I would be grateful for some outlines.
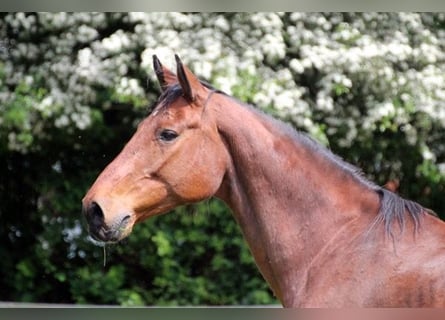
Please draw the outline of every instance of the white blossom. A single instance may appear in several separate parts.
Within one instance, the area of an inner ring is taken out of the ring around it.
[[[115,53],[121,51],[126,48],[130,45],[130,41],[128,35],[124,33],[120,30],[117,31],[117,32],[113,34],[109,37],[103,39],[102,41],[102,45],[105,50],[111,53]]]
[[[444,21],[443,14],[403,13],[348,13],[348,20],[342,13],[235,13],[228,15],[216,13],[177,13],[173,12],[105,14],[101,13],[63,13],[30,14],[18,13],[6,14],[2,23],[15,33],[24,36],[1,52],[0,70],[5,75],[0,80],[0,105],[12,104],[17,95],[3,88],[29,87],[34,88],[41,86],[47,89],[30,103],[28,116],[19,127],[8,133],[8,148],[25,152],[29,147],[20,134],[25,132],[37,137],[45,135],[43,123],[51,123],[57,128],[75,128],[84,130],[93,124],[91,109],[104,107],[98,104],[98,88],[111,92],[121,99],[145,99],[145,79],[149,79],[150,89],[156,80],[152,67],[152,56],[156,54],[163,64],[175,71],[174,54],[179,54],[183,60],[197,75],[230,94],[244,87],[243,96],[263,109],[273,110],[276,115],[313,134],[330,136],[346,130],[338,144],[342,146],[350,146],[362,135],[370,134],[375,130],[386,130],[380,123],[386,120],[402,129],[409,144],[416,146],[421,136],[417,126],[409,121],[414,113],[422,112],[439,125],[445,128],[445,31],[434,27],[434,19]],[[114,19],[114,23],[130,24],[128,28],[119,28],[104,35],[101,31]],[[26,40],[25,34],[38,30],[44,36],[41,43]],[[314,115],[325,120],[329,128],[322,133]],[[0,125],[5,126],[4,115],[0,106]],[[6,40],[7,34],[4,27],[0,26],[0,33]]]

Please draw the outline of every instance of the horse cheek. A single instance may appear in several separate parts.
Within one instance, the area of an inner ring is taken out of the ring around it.
[[[212,153],[207,153],[207,156],[193,159],[189,164],[184,166],[181,173],[177,172],[176,178],[180,177],[175,184],[175,193],[185,202],[197,202],[211,197],[216,193],[220,186],[225,172],[225,163],[221,157],[215,157]]]
[[[179,197],[183,199],[184,202],[197,202],[205,199],[211,197],[215,193],[219,186],[219,181],[217,172],[207,167],[197,163],[194,163],[194,165],[189,171],[186,176],[184,176],[182,180],[176,184],[176,192]]]

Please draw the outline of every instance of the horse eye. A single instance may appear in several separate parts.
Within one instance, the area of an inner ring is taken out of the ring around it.
[[[179,135],[178,133],[172,130],[168,129],[165,129],[161,131],[159,135],[159,139],[166,142],[172,141],[178,137]]]

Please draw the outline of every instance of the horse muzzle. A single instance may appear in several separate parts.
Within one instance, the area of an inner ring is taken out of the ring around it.
[[[131,221],[131,214],[121,214],[116,217],[110,222],[106,223],[104,213],[101,207],[98,203],[94,201],[90,203],[84,203],[82,210],[88,224],[89,232],[92,238],[98,241],[103,242],[109,243],[116,242],[122,239],[128,235],[131,231],[132,224]]]

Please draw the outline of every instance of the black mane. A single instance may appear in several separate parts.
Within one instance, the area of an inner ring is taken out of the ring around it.
[[[360,183],[371,189],[379,195],[380,199],[380,207],[379,214],[373,224],[374,226],[380,223],[384,223],[386,233],[392,236],[393,235],[392,228],[394,222],[398,223],[401,231],[403,232],[407,217],[411,217],[417,230],[420,223],[421,216],[426,212],[430,213],[430,210],[425,209],[419,204],[413,201],[405,199],[393,192],[382,187],[367,179],[359,168],[345,161],[340,157],[336,155],[322,145],[306,135],[298,132],[297,139],[324,156],[337,165],[340,169],[349,173]]]

